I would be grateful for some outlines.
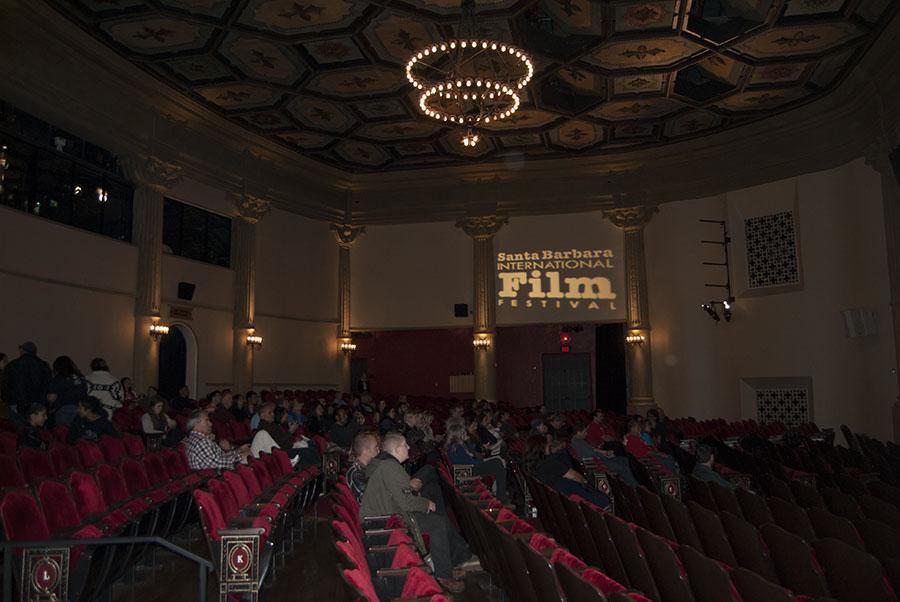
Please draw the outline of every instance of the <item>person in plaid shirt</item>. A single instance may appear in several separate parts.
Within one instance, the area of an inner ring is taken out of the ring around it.
[[[226,448],[220,447],[215,441],[212,431],[212,425],[206,412],[200,410],[193,413],[187,423],[189,434],[184,443],[190,468],[194,470],[212,469],[219,470],[232,469],[236,463],[244,461],[249,453],[250,445],[244,445],[237,449],[231,449],[228,443]]]

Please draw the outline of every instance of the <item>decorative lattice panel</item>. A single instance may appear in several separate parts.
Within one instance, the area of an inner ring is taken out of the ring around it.
[[[749,288],[762,288],[795,284],[799,283],[799,265],[796,241],[794,220],[792,211],[745,219],[745,229],[748,269]]]
[[[796,387],[789,388],[778,388],[760,389],[756,390],[757,414],[758,422],[781,422],[788,426],[795,426],[810,420],[809,407],[810,396],[808,388]]]

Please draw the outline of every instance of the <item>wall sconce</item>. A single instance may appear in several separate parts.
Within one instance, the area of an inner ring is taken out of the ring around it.
[[[353,340],[344,339],[340,344],[340,348],[344,353],[348,354],[352,352],[357,348],[356,344],[351,341]]]
[[[247,335],[246,342],[248,346],[255,350],[260,348],[263,343],[263,337],[256,335]]]
[[[150,325],[149,331],[150,335],[155,341],[159,341],[161,337],[168,334],[170,330],[168,326],[161,324],[155,323]]]
[[[478,337],[473,339],[473,347],[477,350],[485,350],[489,348],[491,344],[491,340],[487,337]]]
[[[632,345],[640,345],[644,343],[645,339],[644,335],[638,332],[630,332],[625,338],[626,343]]]

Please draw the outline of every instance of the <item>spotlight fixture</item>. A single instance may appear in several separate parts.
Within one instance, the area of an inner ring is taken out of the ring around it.
[[[484,336],[480,336],[473,339],[473,345],[476,350],[485,350],[490,347],[491,342],[489,338]]]
[[[345,339],[341,341],[340,346],[341,351],[348,354],[355,350],[357,348],[356,344],[352,342],[353,341],[349,339]]]
[[[726,322],[730,322],[733,315],[733,306],[734,298],[730,297],[724,300],[711,300],[701,305],[701,309],[707,313],[715,322],[719,322],[723,316]],[[720,316],[716,306],[722,305],[722,316]]]
[[[248,335],[246,339],[246,343],[250,348],[255,350],[260,348],[263,343],[263,337],[256,335]]]
[[[626,344],[636,345],[640,345],[644,343],[645,339],[644,335],[638,332],[630,332],[625,338]]]
[[[732,315],[732,306],[729,300],[727,299],[722,301],[723,307],[723,315],[726,321],[726,322],[730,322]]]
[[[150,335],[153,339],[157,341],[163,336],[169,334],[169,327],[165,325],[156,323],[150,325],[149,331]]]

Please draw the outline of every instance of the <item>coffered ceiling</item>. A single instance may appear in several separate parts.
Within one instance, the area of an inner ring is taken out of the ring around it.
[[[213,111],[302,155],[354,173],[488,162],[526,161],[628,151],[701,136],[774,115],[827,93],[845,77],[900,6],[890,0],[485,0],[476,2],[479,35],[512,42],[533,53],[537,72],[520,112],[484,131],[483,142],[473,150],[459,144],[458,133],[420,115],[402,68],[411,50],[453,34],[459,17],[459,0],[308,0],[51,0],[54,7],[123,56]]]

